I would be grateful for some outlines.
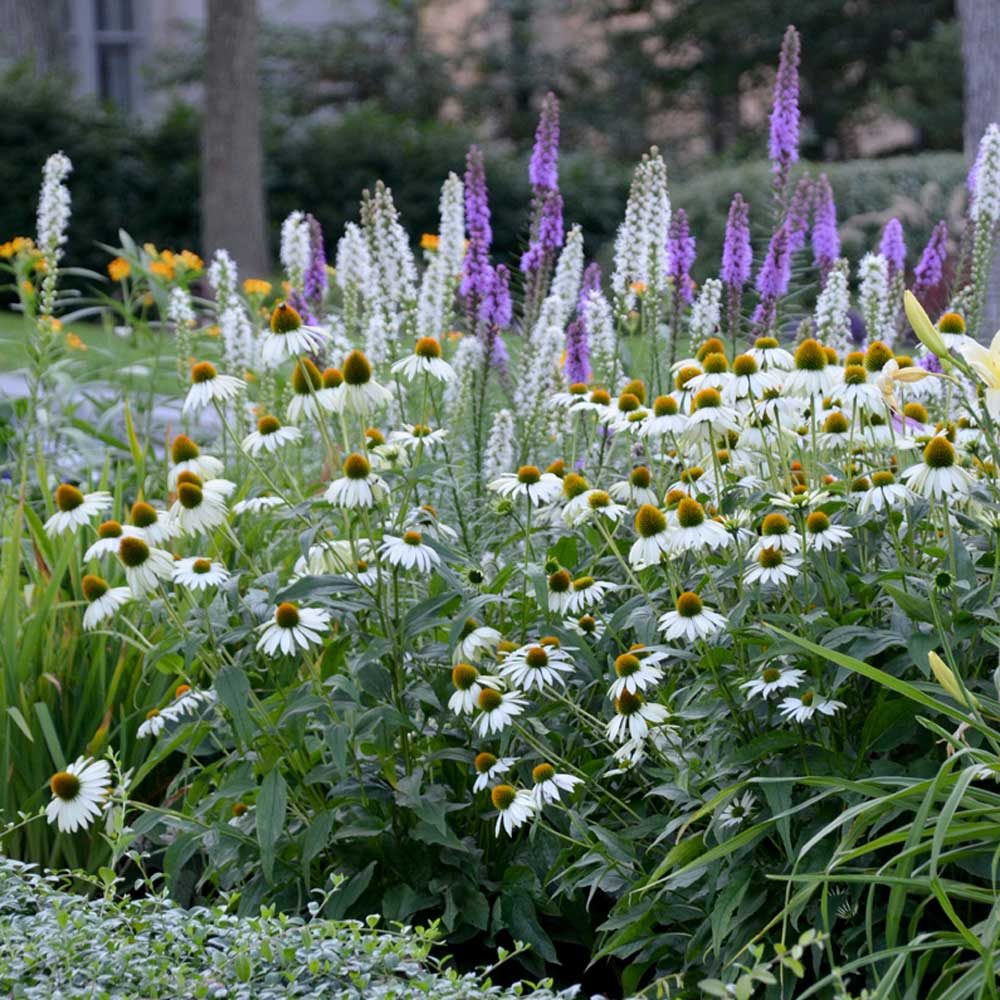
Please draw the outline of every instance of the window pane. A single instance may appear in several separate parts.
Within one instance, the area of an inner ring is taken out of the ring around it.
[[[129,31],[133,30],[134,25],[132,0],[94,0],[95,6],[95,23],[98,31]]]
[[[98,44],[98,93],[101,100],[113,102],[125,110],[129,110],[131,106],[131,60],[128,46],[119,44]]]

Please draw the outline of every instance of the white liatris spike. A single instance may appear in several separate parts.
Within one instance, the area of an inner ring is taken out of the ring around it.
[[[208,272],[208,280],[215,294],[220,313],[226,309],[237,295],[238,269],[236,263],[225,249],[215,250]]]
[[[625,219],[616,236],[611,284],[614,292],[627,308],[631,308],[636,298],[631,286],[637,282],[656,291],[661,287],[666,271],[666,246],[671,215],[671,207],[668,193],[666,166],[657,148],[653,147],[636,168],[628,200]]]
[[[862,259],[859,265],[860,284],[859,291],[859,304],[866,326],[869,341],[880,340],[891,346],[894,335],[889,319],[889,308],[888,301],[889,291],[888,264],[885,257],[879,254],[868,253]]]
[[[600,383],[607,383],[611,377],[616,347],[615,343],[614,320],[611,306],[604,294],[597,288],[588,292],[584,305],[583,317],[589,340],[591,366],[594,380]]]
[[[980,143],[976,159],[975,178],[970,209],[971,216],[977,223],[984,221],[992,225],[1000,221],[1000,126],[992,122],[987,128]]]
[[[64,153],[58,152],[49,156],[43,168],[43,178],[37,210],[37,243],[47,262],[53,265],[63,256],[61,248],[65,241],[71,210],[70,193],[64,182],[72,170],[72,163]]]
[[[842,353],[850,341],[850,322],[849,318],[850,300],[848,281],[848,272],[849,264],[845,258],[840,258],[835,263],[817,300],[814,316],[816,337],[823,343]]]
[[[554,295],[560,306],[557,322],[564,327],[575,308],[583,272],[584,262],[583,235],[579,225],[574,225],[569,232],[557,262],[550,289],[550,296]]]
[[[391,190],[379,182],[372,197],[363,207],[363,221],[371,253],[378,296],[393,307],[416,300],[416,267],[408,236],[399,221],[398,214],[393,202]]]
[[[444,388],[444,404],[450,415],[456,419],[466,412],[471,402],[474,381],[477,374],[484,370],[484,350],[482,345],[475,337],[465,336],[460,341],[451,361],[455,376]]]
[[[442,186],[440,202],[440,212],[441,218],[437,256],[442,259],[448,276],[455,280],[459,277],[464,259],[465,249],[464,186],[460,178],[452,171]]]
[[[362,229],[353,221],[345,226],[344,234],[338,242],[336,256],[336,281],[342,291],[354,290],[364,292],[371,287],[373,271],[370,252]]]
[[[721,313],[722,283],[719,279],[713,278],[705,282],[692,308],[690,320],[691,341],[696,344],[716,334],[720,325]]]
[[[299,290],[303,287],[304,275],[310,264],[311,250],[310,229],[305,213],[296,209],[282,223],[281,232],[280,259],[292,288]]]
[[[562,328],[555,324],[549,324],[540,330],[536,326],[536,332],[531,343],[526,347],[522,356],[520,377],[514,395],[515,412],[522,421],[533,427],[536,414],[547,405],[547,401],[554,390],[565,340]]]
[[[529,346],[538,344],[545,336],[549,328],[554,326],[562,328],[564,324],[560,319],[562,312],[562,304],[555,292],[551,292],[543,301],[538,317],[527,339]]]
[[[233,299],[228,307],[223,310],[219,318],[220,339],[222,343],[225,365],[229,370],[241,372],[253,367],[256,363],[258,353],[253,329],[245,310],[238,300]]]
[[[507,409],[501,409],[494,414],[487,442],[484,463],[484,475],[487,480],[491,480],[512,468],[514,464],[514,442],[515,430],[513,414]]]
[[[167,307],[167,317],[170,323],[179,328],[191,328],[195,326],[196,318],[190,293],[185,288],[175,287],[170,290]]]
[[[365,352],[372,363],[378,365],[385,361],[389,356],[389,349],[390,337],[383,311],[379,309],[374,309],[369,313],[365,328]]]

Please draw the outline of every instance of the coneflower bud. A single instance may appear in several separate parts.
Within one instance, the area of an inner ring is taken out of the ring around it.
[[[364,353],[359,350],[353,350],[345,359],[343,366],[344,381],[350,386],[358,386],[367,384],[372,379],[372,367]]]
[[[274,334],[285,334],[296,330],[302,326],[302,320],[298,311],[286,302],[282,301],[275,305],[270,318],[270,328]]]
[[[171,450],[172,459],[174,464],[193,460],[200,455],[200,450],[193,440],[184,434],[180,434],[175,437],[172,443]]]
[[[84,497],[81,491],[77,487],[67,483],[64,483],[59,485],[55,491],[54,496],[55,503],[61,512],[68,512],[74,510],[84,503]]]

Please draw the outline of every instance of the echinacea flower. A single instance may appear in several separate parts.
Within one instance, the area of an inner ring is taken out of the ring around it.
[[[402,430],[393,431],[390,435],[390,442],[414,452],[419,446],[429,450],[441,443],[447,438],[447,430],[443,428],[433,428],[425,424],[404,424]]]
[[[317,421],[326,419],[326,414],[336,412],[338,399],[337,390],[326,386],[323,377],[318,368],[309,357],[300,357],[293,368],[290,379],[292,397],[287,406],[286,415],[289,421],[296,423],[306,416]]]
[[[507,772],[518,761],[512,757],[498,758],[493,754],[485,751],[477,754],[474,760],[474,765],[477,775],[473,787],[474,792],[485,790],[494,780]]]
[[[485,688],[502,689],[502,683],[498,677],[481,674],[477,668],[468,663],[460,662],[453,667],[451,673],[452,682],[455,689],[448,702],[449,709],[457,715],[473,714],[479,700],[479,695]]]
[[[431,573],[441,562],[440,556],[436,550],[423,542],[422,532],[415,530],[407,530],[402,536],[384,535],[382,544],[378,551],[391,565],[405,569],[417,569],[423,573]]]
[[[563,621],[563,627],[583,637],[598,641],[603,635],[607,626],[592,615],[586,614],[576,618],[570,618]]]
[[[224,469],[223,463],[216,457],[202,453],[198,445],[186,435],[180,434],[175,437],[171,445],[171,456],[172,464],[168,477],[168,489],[173,490],[176,486],[178,476],[184,472],[192,472],[204,481],[220,477]],[[155,543],[158,539],[149,538]],[[137,523],[133,516],[133,523]]]
[[[343,400],[344,411],[361,415],[365,415],[385,404],[392,398],[390,391],[375,381],[373,377],[371,364],[363,352],[354,349],[345,359],[342,368],[344,382],[340,390]]]
[[[516,790],[512,785],[502,784],[494,787],[491,792],[491,800],[498,813],[495,834],[499,834],[501,827],[510,837],[519,828],[531,819],[535,810],[535,804],[531,793],[526,790]]]
[[[261,358],[267,367],[275,367],[288,358],[295,358],[321,351],[329,337],[327,332],[317,327],[304,325],[298,311],[286,302],[280,302],[273,309],[268,330],[264,333],[261,342]]]
[[[268,495],[247,498],[234,504],[232,509],[233,515],[239,515],[243,513],[258,513],[287,506],[286,501],[280,497]]]
[[[301,439],[301,431],[295,426],[282,426],[279,420],[274,416],[266,415],[261,417],[258,421],[256,430],[245,437],[241,443],[241,448],[253,457],[257,457],[262,451],[273,455],[283,446]]]
[[[787,395],[807,398],[827,396],[838,383],[838,370],[828,363],[826,351],[817,340],[810,338],[799,344],[794,356],[794,368],[784,377],[783,390]]]
[[[234,376],[219,374],[214,365],[204,360],[193,365],[191,369],[191,384],[182,407],[182,413],[196,412],[214,403],[223,403],[233,399],[247,386],[244,381]]]
[[[532,770],[533,787],[531,793],[536,808],[541,809],[547,804],[559,802],[563,792],[572,793],[576,786],[582,783],[582,779],[569,774],[557,772],[551,764],[546,762],[535,766]]]
[[[634,652],[630,651],[621,654],[615,659],[614,668],[616,679],[608,689],[608,696],[613,702],[624,693],[633,694],[646,690],[661,681],[663,677],[663,671],[652,661],[639,656]]]
[[[757,697],[767,699],[773,693],[789,687],[797,687],[805,676],[805,671],[789,667],[781,663],[769,663],[763,668],[758,676],[741,684],[740,687],[746,691],[746,697],[750,699]]]
[[[452,654],[453,663],[468,661],[474,663],[478,663],[482,657],[495,651],[501,639],[501,633],[494,628],[476,623],[474,619],[468,619],[465,623],[459,637],[459,641]]]
[[[680,594],[675,603],[675,609],[667,612],[659,618],[658,626],[667,641],[682,638],[689,642],[712,637],[725,627],[727,621],[725,616],[705,607],[698,594],[688,591]]]
[[[81,589],[88,605],[83,618],[83,629],[90,632],[106,620],[112,617],[117,610],[129,602],[133,596],[132,590],[126,586],[113,588],[101,577],[88,573],[81,579]]]
[[[552,473],[540,471],[536,466],[526,465],[520,467],[517,471],[504,473],[488,484],[488,489],[508,498],[526,497],[531,506],[540,506],[556,499],[562,491],[562,484],[559,478]]]
[[[441,346],[437,339],[427,336],[417,340],[412,354],[394,363],[391,369],[393,374],[403,374],[408,380],[413,380],[423,373],[444,383],[450,381],[454,376],[454,369],[441,356]]]
[[[545,685],[566,685],[566,675],[571,674],[575,668],[573,661],[569,654],[554,637],[545,637],[538,642],[525,644],[509,653],[504,660],[499,674],[514,687],[520,690],[527,691],[534,687],[540,689]]]
[[[606,730],[607,738],[613,742],[623,743],[629,740],[641,740],[649,733],[651,726],[658,726],[665,722],[669,714],[665,706],[659,704],[646,702],[641,694],[624,691],[615,700],[616,715],[608,724]]]
[[[761,535],[750,551],[750,556],[755,557],[762,549],[769,548],[780,550],[785,553],[794,554],[799,552],[802,547],[802,542],[798,533],[794,530],[790,521],[782,513],[771,513],[764,517],[761,524]]]
[[[257,627],[262,633],[256,645],[257,649],[272,657],[282,653],[292,656],[299,648],[306,650],[311,645],[322,644],[322,633],[329,629],[330,615],[326,610],[312,608],[302,608],[291,602],[282,602],[276,609],[272,619]]]
[[[120,540],[118,556],[123,566],[129,588],[134,596],[140,598],[157,589],[161,582],[171,579],[175,562],[169,552],[149,545],[144,539],[127,535]]]
[[[480,692],[477,705],[479,712],[474,725],[480,736],[485,737],[493,733],[499,733],[510,726],[514,718],[522,714],[528,703],[516,692],[505,692],[485,686]]]
[[[133,531],[123,531],[123,535],[134,533],[151,544],[158,545],[172,538],[177,532],[177,525],[171,522],[168,511],[155,509],[152,505],[142,501],[136,501],[132,506],[130,515]]]
[[[173,531],[181,535],[193,535],[210,531],[224,523],[228,515],[225,499],[235,490],[235,484],[228,480],[220,479],[203,482],[191,472],[179,476],[177,487],[177,498],[169,510],[169,522]]]
[[[753,563],[743,574],[744,582],[748,584],[755,583],[779,585],[789,581],[799,575],[799,568],[802,562],[800,557],[786,554],[782,549],[773,547],[763,547],[758,550]]]
[[[917,497],[905,484],[897,482],[893,473],[887,470],[873,472],[870,478],[871,487],[861,494],[858,504],[858,510],[861,514],[872,512],[879,513],[883,511],[901,509],[914,501]]]
[[[617,583],[597,580],[590,575],[577,578],[572,581],[565,606],[559,613],[578,614],[601,603],[608,594],[621,588]]]
[[[831,551],[842,546],[851,536],[849,530],[841,526],[833,524],[827,514],[822,511],[814,511],[807,516],[805,526],[807,543],[814,551]]]
[[[109,520],[100,524],[97,529],[98,539],[86,551],[84,555],[84,562],[88,562],[94,559],[99,559],[107,555],[117,554],[120,538],[127,534],[143,536],[134,526],[128,525],[124,526],[116,520]]]
[[[372,471],[368,459],[360,453],[353,453],[346,458],[342,466],[343,476],[330,483],[324,495],[327,502],[334,506],[350,509],[365,509],[373,507],[389,495],[388,487],[383,479]]]
[[[148,737],[157,737],[163,730],[167,721],[159,709],[153,708],[147,714],[146,718],[139,726],[136,733],[137,738],[142,739]]]
[[[801,723],[811,720],[818,713],[828,716],[833,716],[838,711],[846,707],[844,703],[819,696],[814,691],[810,690],[797,697],[793,696],[784,698],[780,704],[779,708],[781,715],[790,720]]]
[[[87,829],[93,820],[99,816],[111,791],[110,776],[110,764],[106,761],[81,756],[64,770],[53,775],[49,782],[52,798],[46,808],[48,823],[56,825],[60,833],[72,833],[79,829]]]
[[[924,448],[921,462],[917,462],[903,471],[901,477],[912,491],[928,499],[966,498],[972,490],[972,480],[968,472],[956,464],[956,449],[946,437],[939,435],[932,438]]]
[[[756,797],[750,792],[745,792],[742,796],[736,795],[718,812],[717,821],[720,828],[725,829],[742,825],[750,816],[756,805]]]
[[[792,354],[780,347],[780,343],[775,337],[763,336],[756,339],[753,346],[746,352],[760,364],[763,369],[777,369],[781,371],[791,370],[795,364],[795,360]]]
[[[567,611],[571,595],[572,577],[566,569],[557,569],[547,577],[547,606],[549,611],[556,614],[561,614]]]
[[[174,584],[179,584],[195,591],[201,591],[224,585],[229,579],[230,574],[224,565],[206,558],[190,557],[179,560],[175,565],[173,578]]]
[[[732,544],[733,538],[719,522],[707,517],[703,505],[689,496],[679,500],[675,514],[676,522],[671,528],[668,535],[669,552],[681,553],[703,549],[715,550]]]
[[[54,500],[57,510],[45,523],[45,533],[51,537],[67,532],[75,533],[77,529],[88,524],[93,517],[110,507],[112,503],[111,493],[104,491],[97,491],[85,494],[77,487],[68,483],[62,483],[55,489]]]

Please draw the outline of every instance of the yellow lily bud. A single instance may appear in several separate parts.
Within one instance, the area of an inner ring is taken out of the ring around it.
[[[943,689],[957,702],[962,705],[967,704],[966,696],[971,704],[978,707],[978,701],[971,692],[963,692],[953,672],[936,652],[932,651],[928,655],[929,662],[935,678]]]
[[[914,331],[924,346],[939,358],[949,358],[949,351],[940,334],[915,296],[908,289],[904,294],[904,308],[908,319]]]

